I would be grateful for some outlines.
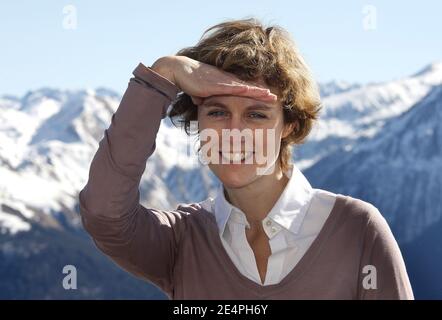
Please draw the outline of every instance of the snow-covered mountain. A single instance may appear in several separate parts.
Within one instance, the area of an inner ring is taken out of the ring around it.
[[[47,88],[29,92],[21,98],[6,96],[0,97],[0,298],[130,298],[164,298],[163,294],[151,285],[138,281],[115,266],[97,251],[90,239],[80,226],[80,217],[78,211],[78,193],[84,186],[87,180],[90,163],[105,130],[109,126],[112,114],[118,107],[121,97],[116,93],[105,89],[74,91],[65,91]],[[178,164],[169,156],[174,151],[179,151],[186,143],[185,137],[181,140],[170,131],[171,127],[166,122],[158,136],[158,150],[152,157],[141,184],[143,204],[161,208],[175,207],[176,201],[167,190],[163,177]],[[58,280],[65,264],[74,264],[83,274],[83,287],[74,294],[63,289]],[[181,156],[180,167],[189,167],[192,163]],[[35,271],[37,264],[40,271]],[[100,274],[107,274],[105,279]]]
[[[0,101],[0,203],[22,214],[18,215],[0,209],[0,230],[14,233],[23,230],[29,230],[30,226],[26,219],[37,221],[46,225],[57,226],[58,222],[54,217],[58,211],[68,216],[67,221],[73,226],[79,226],[79,217],[75,212],[79,192],[87,181],[89,165],[103,135],[104,130],[109,126],[111,117],[119,104],[121,97],[112,91],[103,89],[78,91],[64,91],[45,88],[40,90],[29,92],[22,98],[3,97]],[[141,184],[143,203],[162,208],[170,208],[177,203],[165,184],[168,173],[177,167],[189,169],[198,165],[186,148],[188,141],[187,137],[171,126],[169,120],[164,120],[157,138],[157,151],[152,157]]]
[[[424,299],[442,299],[442,234],[440,228],[442,224],[442,83],[430,90],[429,94],[403,114],[389,120],[373,138],[360,138],[351,149],[341,149],[325,157],[304,172],[313,186],[362,199],[375,205],[385,217],[401,247],[414,292],[416,297]]]
[[[102,88],[91,90],[74,91],[44,88],[27,93],[23,98],[3,96],[0,101],[0,203],[21,212],[21,217],[0,210],[0,228],[13,232],[29,229],[29,225],[23,217],[53,226],[58,224],[54,213],[69,211],[67,220],[73,226],[79,226],[79,219],[75,212],[78,192],[86,182],[90,162],[121,98],[116,92]],[[360,137],[373,137],[387,120],[397,117],[425,96],[433,86],[442,83],[442,63],[433,63],[414,75],[385,83],[372,84],[364,86],[342,82],[331,82],[321,86],[321,92],[328,92],[323,98],[323,109],[320,121],[312,132],[308,142],[295,150],[295,162],[303,169],[307,169],[323,157],[343,147],[349,151]],[[143,204],[164,208],[171,208],[179,202],[201,201],[214,192],[217,182],[209,170],[198,163],[195,153],[196,142],[195,137],[188,137],[180,130],[174,127],[168,118],[163,120],[157,139],[157,150],[150,159],[141,183],[142,198]],[[191,186],[203,184],[203,188],[193,190]]]
[[[318,187],[363,199],[376,205],[393,227],[398,240],[402,242],[410,241],[423,232],[429,227],[442,219],[442,84],[433,88],[426,97],[402,115],[387,122],[382,129],[371,139],[363,138],[350,150],[342,149],[323,158],[312,167],[304,171],[311,183]]]
[[[442,62],[429,65],[413,75],[387,82],[364,85],[336,81],[321,85],[323,108],[320,121],[305,144],[295,149],[294,160],[311,178],[314,185],[335,188],[379,205],[383,214],[392,222],[401,241],[411,241],[441,219],[440,208],[435,212],[430,210],[430,199],[440,194],[441,187],[439,174],[441,160],[440,117],[440,89],[434,89],[442,84]],[[121,99],[120,95],[104,88],[74,91],[44,88],[26,93],[23,97],[0,96],[0,261],[19,261],[17,257],[39,255],[49,242],[54,246],[54,232],[60,237],[67,235],[85,246],[84,241],[89,241],[81,231],[78,209],[78,193],[86,183],[90,163],[106,128]],[[142,205],[167,209],[175,208],[178,202],[201,201],[214,193],[218,182],[208,168],[200,165],[195,154],[196,140],[173,126],[169,119],[164,119],[157,137],[155,152],[149,160],[140,187]],[[59,253],[65,244],[55,241],[60,246],[50,249]],[[389,177],[383,185],[376,184],[379,177]],[[94,292],[90,287],[82,297],[91,297]],[[24,239],[21,246],[17,245],[19,239]],[[34,241],[35,246],[29,246],[29,241]],[[336,171],[346,174],[338,177]],[[414,208],[411,214],[406,208]],[[52,254],[45,252],[44,257]]]
[[[302,169],[308,168],[325,155],[342,147],[351,148],[356,140],[361,137],[372,137],[379,131],[387,120],[398,116],[410,108],[427,94],[433,86],[442,83],[442,62],[430,64],[414,75],[383,83],[375,83],[363,86],[346,84],[343,88],[350,87],[350,90],[338,90],[333,94],[322,97],[323,108],[320,120],[312,131],[306,144],[298,148],[295,152],[295,160]]]
[[[335,80],[330,82],[322,83],[320,85],[320,94],[322,98],[333,95],[356,89],[361,87],[361,85],[357,83],[350,83],[345,81],[339,80]]]

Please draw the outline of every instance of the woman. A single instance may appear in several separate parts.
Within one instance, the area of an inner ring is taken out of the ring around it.
[[[312,188],[300,171],[290,162],[292,145],[302,143],[310,131],[319,111],[320,102],[317,88],[306,65],[287,32],[279,26],[265,28],[256,18],[223,22],[208,29],[196,46],[181,50],[176,55],[159,58],[151,67],[138,65],[109,127],[105,132],[90,168],[89,179],[79,196],[83,225],[93,238],[98,248],[127,271],[158,286],[172,299],[413,299],[413,294],[399,248],[385,220],[374,206],[359,199]],[[188,134],[193,120],[198,122],[201,157],[219,179],[220,185],[216,196],[199,203],[182,204],[170,211],[144,207],[139,202],[139,183],[147,161],[155,149],[155,139],[161,120],[167,116],[180,121]]]

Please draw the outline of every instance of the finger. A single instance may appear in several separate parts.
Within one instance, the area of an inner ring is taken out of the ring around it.
[[[246,96],[250,96],[256,99],[258,99],[266,101],[272,101],[277,100],[277,96],[268,89],[258,87],[250,86],[248,90],[238,94],[241,95]]]
[[[256,99],[262,100],[265,101],[276,101],[278,99],[277,95],[276,95],[272,93],[267,94],[269,95],[265,95],[256,97]]]
[[[277,96],[270,91],[269,89],[260,87],[243,84],[227,84],[223,83],[219,84],[217,88],[219,92],[215,94],[227,94],[236,95],[247,96],[262,100],[269,101],[273,101],[277,99]]]
[[[274,94],[267,94],[269,95],[255,96],[251,96],[253,99],[260,100],[268,102],[272,102],[277,100],[277,96]]]
[[[221,83],[223,84],[219,84],[219,89],[221,94],[242,94],[261,95],[268,94],[269,90],[267,89],[249,85],[243,84],[229,84]]]
[[[223,83],[218,85],[218,87],[222,94],[237,93],[245,92],[247,91],[249,86],[244,84],[227,84]]]

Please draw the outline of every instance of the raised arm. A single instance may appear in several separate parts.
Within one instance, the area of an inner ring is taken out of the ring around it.
[[[113,115],[109,128],[104,131],[104,136],[99,143],[99,147],[91,163],[88,182],[79,195],[80,211],[84,227],[93,238],[97,247],[110,257],[123,268],[137,276],[145,278],[157,285],[166,292],[170,290],[173,261],[176,240],[183,225],[176,222],[180,217],[179,213],[148,209],[139,204],[139,184],[148,159],[155,150],[155,139],[160,125],[161,119],[165,117],[168,106],[179,91],[177,86],[158,73],[140,63],[133,72],[134,77],[130,79],[127,89],[117,110]]]
[[[277,98],[262,88],[247,85],[232,75],[206,64],[184,57],[169,56],[158,59],[150,68],[140,63],[133,72],[134,77],[130,79],[128,87],[117,110],[113,115],[110,126],[106,130],[91,164],[87,184],[79,193],[80,210],[83,226],[92,237],[98,248],[126,270],[157,285],[168,294],[173,290],[173,277],[174,261],[181,236],[186,231],[186,214],[177,210],[167,211],[144,207],[139,202],[139,184],[148,159],[153,153],[156,147],[155,140],[161,121],[166,115],[167,108],[180,90],[190,95],[196,103],[202,98],[215,94],[233,94],[246,95],[266,100]]]

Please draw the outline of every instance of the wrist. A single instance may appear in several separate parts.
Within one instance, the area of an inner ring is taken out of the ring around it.
[[[173,65],[174,58],[171,56],[165,56],[158,59],[154,62],[150,68],[154,71],[170,81],[176,85],[177,85],[176,82],[173,71]]]

